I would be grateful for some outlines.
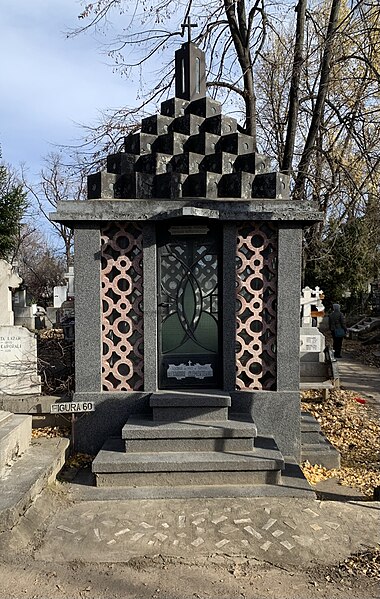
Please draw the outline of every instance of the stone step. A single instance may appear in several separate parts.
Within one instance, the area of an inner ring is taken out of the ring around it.
[[[307,498],[315,501],[316,495],[314,490],[305,479],[288,480],[283,477],[280,484],[225,485],[171,486],[138,487],[104,486],[93,487],[82,485],[76,485],[73,494],[88,501],[112,501],[134,500],[171,499],[203,499],[210,498],[215,499],[228,498],[236,500],[238,498],[277,497]]]
[[[308,461],[314,465],[320,465],[328,469],[340,468],[340,452],[326,439],[320,434],[321,440],[317,443],[302,443],[301,452],[301,461]]]
[[[312,431],[316,431],[320,432],[321,428],[320,424],[313,415],[308,412],[304,411],[302,412],[301,413],[301,433]]]
[[[176,422],[154,421],[148,416],[144,417],[130,417],[122,430],[122,437],[125,441],[126,452],[139,452],[172,451],[176,452],[189,451],[248,451],[252,450],[257,432],[256,427],[252,420],[230,419],[226,421],[194,422]]]
[[[4,419],[0,427],[0,473],[8,466],[11,466],[15,459],[21,456],[29,447],[31,441],[32,423],[32,416],[16,414],[12,414],[10,418]]]
[[[162,407],[158,408],[153,408],[153,420],[158,421],[174,422],[181,421],[206,422],[213,421],[227,421],[228,417],[228,408],[196,407],[169,407],[165,408]]]
[[[273,439],[261,438],[259,446],[250,451],[240,452],[189,452],[135,453],[124,453],[122,440],[118,439],[109,439],[96,457],[92,465],[92,471],[96,474],[96,486],[119,486],[132,487],[149,486],[228,485],[280,484],[281,480],[281,470],[284,466],[284,460]]]
[[[132,453],[172,452],[212,452],[235,451],[239,452],[252,450],[254,446],[254,438],[216,438],[174,439],[168,438],[165,439],[126,440],[125,445],[126,451]]]
[[[187,391],[161,391],[152,394],[150,398],[150,404],[153,414],[153,420],[174,422],[179,421],[196,421],[201,422],[214,420],[215,421],[228,420],[228,409],[231,405],[231,398],[229,394],[223,391],[203,390],[191,390]]]
[[[306,380],[301,378],[300,385],[300,390],[318,390],[320,389],[325,390],[329,390],[334,388],[334,384],[330,379],[328,380],[321,378],[314,377]]]
[[[301,430],[301,442],[303,445],[310,444],[315,444],[320,443],[323,438],[323,434],[317,431],[305,431],[305,432]]]
[[[300,374],[301,378],[307,378],[320,377],[329,378],[329,374],[328,365],[323,362],[304,362],[300,361]]]
[[[311,414],[306,412],[301,412],[301,444],[314,443],[319,443],[321,439],[321,427],[318,421]]]
[[[245,498],[268,497],[302,497],[314,500],[316,496],[313,488],[309,485],[300,468],[297,464],[288,462],[282,471],[280,484],[249,484],[237,485],[220,483],[212,485],[208,484],[204,485],[152,486],[127,487],[119,486],[91,486],[91,484],[77,484],[73,486],[72,493],[73,500],[94,502],[99,501],[147,500],[160,499],[191,499],[196,498],[200,499],[211,498],[217,499],[224,498]]]
[[[329,469],[340,467],[340,453],[324,436],[319,423],[313,415],[307,412],[301,412],[301,461],[308,461],[312,464],[319,464]]]

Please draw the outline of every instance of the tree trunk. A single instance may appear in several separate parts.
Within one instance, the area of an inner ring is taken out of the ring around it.
[[[247,24],[245,8],[245,0],[224,0],[225,10],[232,38],[243,75],[244,85],[244,96],[246,112],[246,132],[254,138],[254,146],[256,149],[256,99],[254,89],[254,79],[249,44],[249,34]]]
[[[254,138],[254,150],[257,151],[256,144],[256,99],[254,91],[254,83],[252,70],[249,66],[244,75],[244,96],[246,112],[246,132]]]
[[[287,132],[283,156],[280,166],[280,171],[289,175],[291,174],[295,143],[297,124],[299,105],[299,91],[303,56],[304,34],[305,28],[305,17],[307,0],[299,0],[296,10],[297,14],[296,35],[294,50],[294,57],[291,84],[289,94],[289,108],[288,115]]]
[[[329,22],[321,68],[321,72],[318,93],[308,133],[303,152],[298,168],[298,173],[295,184],[294,195],[294,199],[301,199],[303,195],[309,167],[318,131],[320,126],[329,85],[332,55],[337,31],[338,16],[341,4],[341,0],[332,0]]]

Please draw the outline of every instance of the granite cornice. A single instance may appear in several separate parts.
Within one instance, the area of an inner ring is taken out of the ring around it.
[[[212,218],[224,221],[243,220],[300,221],[306,224],[322,221],[323,216],[312,203],[300,201],[264,199],[241,200],[231,199],[210,199],[186,198],[176,200],[122,199],[71,201],[58,202],[56,212],[50,215],[51,220],[73,226],[81,222],[107,222],[111,220],[142,221],[153,221],[166,220],[171,218],[192,217]]]

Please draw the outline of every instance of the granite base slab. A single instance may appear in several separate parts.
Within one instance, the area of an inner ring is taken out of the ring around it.
[[[261,446],[255,447],[252,451],[238,452],[198,452],[186,451],[182,452],[124,453],[121,439],[110,439],[105,444],[95,459],[92,465],[92,471],[96,476],[97,486],[140,486],[185,485],[230,484],[278,484],[281,479],[281,470],[284,466],[284,461],[282,455],[274,444],[273,440],[265,439]]]

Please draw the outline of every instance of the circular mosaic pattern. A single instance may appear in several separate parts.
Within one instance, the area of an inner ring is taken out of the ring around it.
[[[101,296],[103,309],[102,320],[102,340],[103,344],[102,367],[102,380],[103,390],[110,391],[118,390],[122,391],[139,390],[143,388],[143,328],[142,301],[143,297],[142,244],[142,231],[141,227],[132,223],[114,223],[102,230],[101,244],[102,242],[101,255],[102,268],[101,275]]]
[[[275,389],[276,379],[276,355],[275,350],[276,318],[277,276],[276,270],[277,248],[277,231],[273,225],[250,222],[238,227],[237,238],[236,270],[237,284],[237,325],[236,338],[237,346],[236,361],[237,365],[236,382],[237,389],[263,389],[268,390]]]

